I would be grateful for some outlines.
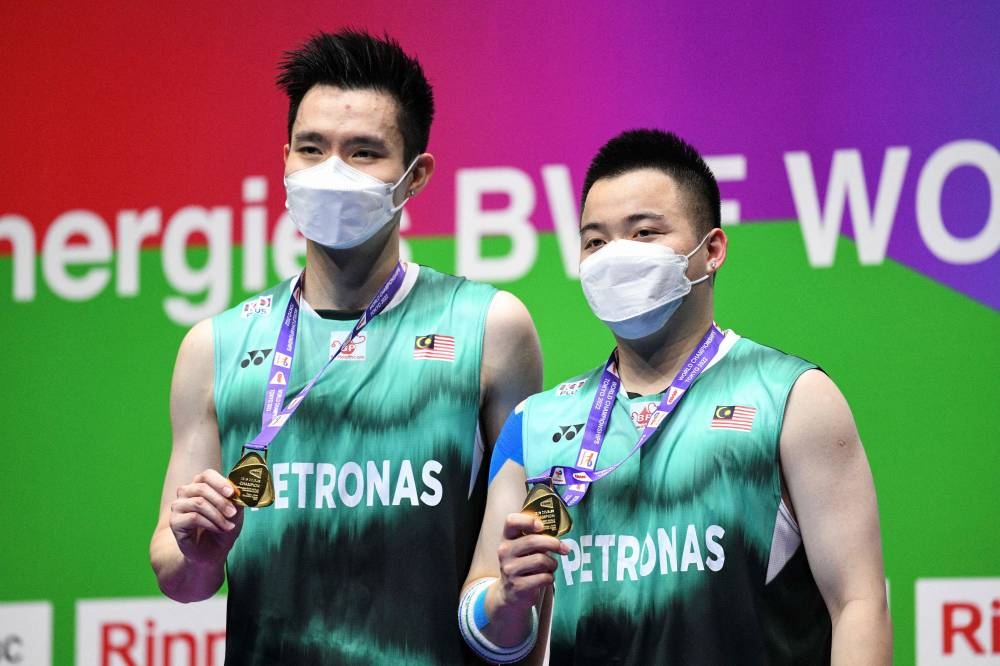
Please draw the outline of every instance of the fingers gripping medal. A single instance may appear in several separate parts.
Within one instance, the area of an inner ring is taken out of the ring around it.
[[[560,537],[570,531],[572,524],[566,505],[560,496],[551,485],[544,483],[535,483],[529,491],[526,499],[522,508],[522,512],[535,514],[541,521],[543,525],[543,532],[551,536]]]
[[[245,453],[228,474],[228,478],[235,487],[237,492],[232,501],[243,506],[261,508],[271,505],[274,501],[274,489],[266,461],[266,450],[263,457],[256,451],[250,451]]]

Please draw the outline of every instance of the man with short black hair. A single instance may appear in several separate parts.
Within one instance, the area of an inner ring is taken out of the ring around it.
[[[719,186],[697,151],[675,135],[653,130],[623,132],[605,145],[591,163],[582,195],[580,279],[589,307],[612,331],[618,345],[606,363],[519,404],[505,425],[494,449],[485,520],[460,604],[458,625],[472,648],[487,661],[506,663],[547,653],[552,664],[787,664],[888,664],[891,660],[891,629],[886,603],[878,516],[872,476],[848,405],[830,378],[812,364],[719,328],[714,321],[713,278],[726,262],[727,239],[719,224]],[[521,511],[526,482],[531,486],[528,511]]]
[[[350,30],[316,36],[283,59],[279,81],[290,101],[284,168],[289,215],[307,241],[304,272],[191,329],[180,347],[171,392],[173,446],[164,484],[159,520],[151,542],[151,560],[162,592],[182,602],[208,598],[228,579],[227,664],[453,664],[471,656],[449,619],[472,553],[485,499],[484,458],[512,406],[540,387],[540,353],[533,325],[522,303],[508,293],[399,260],[399,223],[402,206],[428,184],[436,163],[427,149],[434,99],[421,67],[392,40]]]

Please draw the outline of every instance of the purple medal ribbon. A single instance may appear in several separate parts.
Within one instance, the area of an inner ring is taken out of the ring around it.
[[[341,352],[369,322],[382,312],[399,290],[404,280],[405,268],[398,262],[393,272],[381,287],[347,336],[320,370],[289,403],[282,408],[290,375],[296,344],[302,282],[301,276],[287,306],[274,350],[262,415],[262,430],[244,448],[265,451],[282,428],[306,397],[315,384]]]
[[[714,322],[671,383],[657,409],[648,421],[635,445],[622,460],[604,469],[594,470],[610,421],[612,411],[621,383],[617,370],[617,349],[612,352],[605,366],[589,415],[575,466],[557,466],[550,468],[546,474],[528,478],[528,483],[548,482],[566,486],[563,499],[568,506],[573,506],[583,499],[591,483],[612,473],[653,437],[659,427],[676,408],[686,391],[717,355],[724,337],[723,333]]]

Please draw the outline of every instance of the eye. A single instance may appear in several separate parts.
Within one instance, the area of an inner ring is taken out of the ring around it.
[[[640,239],[646,238],[650,238],[658,234],[656,230],[645,228],[641,228],[636,231],[633,236]]]
[[[604,245],[605,241],[600,238],[590,238],[584,242],[583,249],[586,250],[594,250],[598,249]]]
[[[352,156],[354,159],[365,160],[371,160],[379,158],[380,154],[373,150],[366,148],[362,148],[364,149],[359,149],[353,152]]]
[[[296,147],[296,152],[301,154],[312,155],[320,155],[321,152],[318,147],[313,145],[305,144]]]

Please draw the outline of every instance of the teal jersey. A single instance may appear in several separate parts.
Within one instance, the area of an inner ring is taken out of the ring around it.
[[[267,458],[277,495],[273,506],[246,511],[243,529],[228,557],[227,664],[457,664],[470,659],[453,621],[458,595],[472,557],[485,502],[485,477],[479,433],[480,369],[486,315],[496,289],[411,264],[400,292],[330,366],[270,446]],[[236,464],[243,446],[260,431],[262,410],[276,340],[294,282],[288,281],[214,318],[215,396],[224,471]],[[320,369],[355,322],[324,319],[304,305],[285,398],[288,402]]]
[[[811,574],[791,515],[782,503],[778,446],[786,400],[795,381],[811,364],[728,332],[719,355],[695,382],[653,438],[611,475],[593,483],[583,500],[570,510],[574,527],[563,539],[571,551],[560,559],[556,575],[550,650],[552,664],[821,664],[829,661],[831,627],[828,613]],[[604,366],[528,399],[519,414],[526,476],[545,475],[553,465],[575,465],[587,419]],[[631,398],[620,392],[614,405],[608,433],[595,467],[601,470],[627,457],[662,395]]]

